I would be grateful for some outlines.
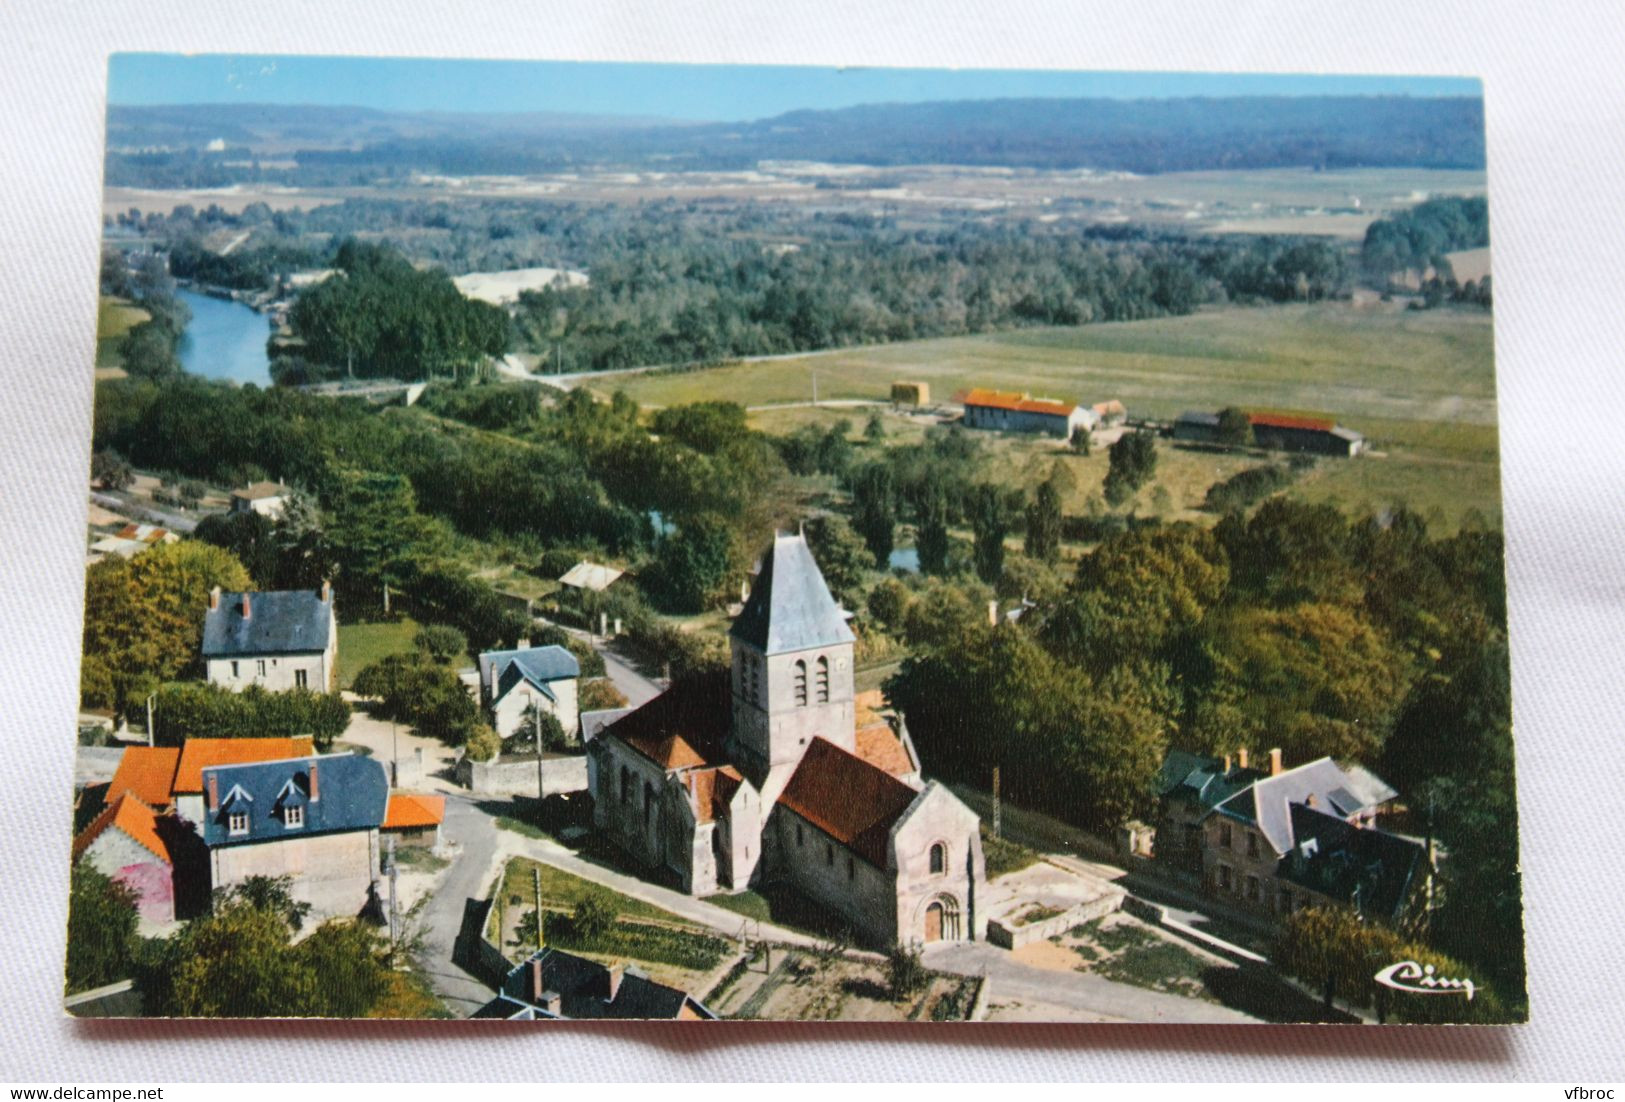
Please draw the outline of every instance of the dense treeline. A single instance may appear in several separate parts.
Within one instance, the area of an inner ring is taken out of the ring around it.
[[[807,160],[877,165],[958,164],[1125,170],[1139,173],[1284,166],[1333,167],[1400,165],[1478,168],[1485,162],[1482,102],[1478,97],[1298,96],[1127,100],[1043,98],[865,105],[833,110],[798,110],[767,119],[674,126],[527,116],[426,116],[341,108],[255,107],[235,113],[218,105],[109,108],[108,184],[137,187],[214,187],[250,180],[309,186],[374,182],[418,173],[517,174],[647,165],[670,169],[746,169],[764,160]],[[269,143],[296,152],[262,163],[255,154]],[[209,153],[207,144],[224,135],[227,148]]]
[[[467,373],[507,351],[510,338],[508,315],[501,308],[463,296],[442,270],[419,270],[393,249],[351,240],[340,245],[333,260],[336,273],[300,294],[288,316],[291,330],[302,343],[305,360],[344,369],[347,375],[392,377],[410,380]]]
[[[1368,227],[1361,251],[1361,264],[1370,275],[1383,280],[1408,273],[1421,273],[1430,268],[1448,272],[1446,253],[1484,247],[1490,244],[1487,199],[1482,196],[1470,197],[1445,197],[1428,200],[1408,210],[1374,222]]]
[[[163,256],[148,250],[130,258],[113,251],[103,254],[100,272],[100,289],[102,294],[129,300],[150,314],[149,318],[134,326],[123,336],[118,348],[120,364],[129,375],[150,379],[159,379],[179,373],[178,346],[191,315],[189,309],[175,294],[175,284]]]
[[[1473,964],[1505,993],[1522,993],[1520,901],[1509,711],[1502,547],[1499,532],[1470,531],[1431,539],[1421,519],[1405,511],[1351,522],[1333,508],[1271,498],[1250,517],[1232,513],[1211,530],[1188,525],[1142,525],[1108,538],[1080,562],[1069,585],[1013,625],[990,627],[978,598],[961,584],[880,609],[882,618],[900,624],[915,652],[887,684],[932,772],[983,785],[997,765],[1009,798],[1102,829],[1151,812],[1154,773],[1170,747],[1215,754],[1281,747],[1290,765],[1326,755],[1370,765],[1397,787],[1418,817],[1413,830],[1433,830],[1450,852],[1444,910],[1436,919],[1436,946]],[[988,701],[997,701],[998,723],[987,723]]]

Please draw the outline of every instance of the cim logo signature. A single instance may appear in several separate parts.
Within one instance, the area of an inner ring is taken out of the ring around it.
[[[1455,979],[1436,975],[1435,967],[1408,960],[1389,965],[1375,974],[1375,981],[1392,989],[1414,993],[1434,995],[1448,995],[1463,994],[1470,1002],[1475,992],[1475,985],[1471,979]]]

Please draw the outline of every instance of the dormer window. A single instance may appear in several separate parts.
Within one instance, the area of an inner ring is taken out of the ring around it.
[[[293,805],[283,808],[283,818],[284,826],[289,829],[301,828],[304,824],[304,806]]]
[[[249,829],[249,814],[245,811],[233,811],[228,814],[228,833],[232,836],[245,835]]]

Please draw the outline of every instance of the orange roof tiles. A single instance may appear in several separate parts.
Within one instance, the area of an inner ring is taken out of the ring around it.
[[[219,766],[274,761],[311,756],[315,752],[311,736],[297,736],[289,738],[188,739],[182,749],[174,777],[172,791],[174,795],[202,793],[202,770]]]
[[[1263,425],[1267,427],[1321,431],[1331,431],[1335,426],[1335,421],[1330,418],[1263,412],[1249,413],[1249,420],[1252,425]]]
[[[726,812],[728,804],[742,782],[742,776],[731,765],[712,769],[694,770],[684,775],[684,782],[693,796],[697,823],[712,822]]]
[[[601,734],[616,738],[666,770],[725,763],[723,744],[728,733],[732,705],[728,670],[677,681],[669,689],[605,728]]]
[[[444,819],[445,797],[404,793],[392,793],[389,797],[382,829],[409,829],[440,825]]]
[[[778,802],[879,868],[886,867],[886,845],[891,827],[917,796],[916,791],[881,769],[841,749],[823,738],[814,738]]]
[[[915,771],[915,765],[902,742],[888,724],[884,721],[859,728],[856,732],[856,751],[859,758],[895,777],[904,775]]]
[[[854,694],[854,715],[855,727],[862,728],[881,721],[880,713],[886,706],[885,693],[880,689],[872,689]]]
[[[120,796],[90,824],[74,841],[72,853],[75,860],[110,827],[115,827],[167,864],[172,864],[170,853],[158,830],[158,814],[138,798],[127,792]]]
[[[963,405],[997,408],[1020,412],[1044,414],[1065,417],[1070,416],[1077,408],[1075,404],[1045,399],[1033,399],[1023,393],[997,391],[981,388],[972,388],[959,396]]]
[[[132,793],[143,802],[155,808],[161,808],[170,804],[172,797],[172,787],[181,753],[180,748],[135,746],[125,749],[107,791],[107,799],[110,803],[126,792]]]

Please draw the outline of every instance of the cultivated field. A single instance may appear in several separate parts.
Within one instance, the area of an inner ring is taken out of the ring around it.
[[[135,326],[148,319],[150,315],[144,310],[122,299],[103,295],[98,304],[96,361],[97,377],[117,377],[122,375],[118,345],[126,333]]]
[[[1499,523],[1499,471],[1490,315],[1466,310],[1408,311],[1388,305],[1327,304],[1213,311],[1181,318],[915,342],[673,375],[625,376],[614,383],[645,403],[663,405],[712,398],[762,405],[809,400],[814,370],[821,398],[885,398],[893,379],[927,380],[939,401],[974,383],[1091,403],[1116,396],[1137,416],[1167,420],[1185,409],[1213,410],[1229,405],[1326,412],[1366,434],[1379,454],[1352,461],[1324,460],[1292,489],[1294,494],[1362,510],[1404,503],[1453,527],[1474,510],[1490,523]],[[1199,503],[1208,485],[1257,460],[1176,449],[1163,444],[1158,481],[1167,487],[1171,512],[1186,512]],[[1063,453],[1053,441],[988,436],[1001,460],[1033,482]],[[861,429],[866,409],[757,411],[752,422],[769,431],[783,431],[806,421],[846,417]],[[1098,491],[1107,460],[1099,450],[1091,459],[1063,459],[1077,476],[1079,498]],[[899,432],[919,432],[911,423],[886,419]]]

